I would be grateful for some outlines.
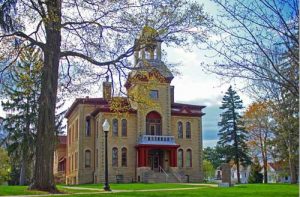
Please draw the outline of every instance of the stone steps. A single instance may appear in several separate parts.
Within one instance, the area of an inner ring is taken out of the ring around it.
[[[179,182],[175,176],[171,173],[167,173],[168,177],[167,175],[167,178],[165,173],[156,172],[153,172],[146,174],[144,178],[145,178],[145,181],[146,179],[148,183],[166,183],[164,182],[171,183],[175,183]]]

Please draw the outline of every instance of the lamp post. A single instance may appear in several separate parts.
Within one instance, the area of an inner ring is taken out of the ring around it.
[[[108,181],[108,155],[107,150],[108,152],[107,143],[107,138],[110,126],[108,121],[107,120],[106,118],[102,126],[103,130],[105,134],[105,181],[103,189],[106,191],[111,191]]]

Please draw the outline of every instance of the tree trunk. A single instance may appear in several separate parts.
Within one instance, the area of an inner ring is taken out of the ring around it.
[[[42,70],[41,93],[39,101],[39,110],[37,134],[36,151],[36,157],[34,177],[33,183],[30,189],[34,189],[46,191],[53,193],[57,192],[54,181],[53,170],[53,156],[54,152],[55,130],[55,111],[58,80],[58,72],[60,56],[61,34],[60,26],[61,22],[61,0],[48,0],[46,4],[48,12],[47,21],[45,22],[46,40],[45,48],[43,48],[44,56],[44,65]]]
[[[235,129],[234,134],[234,144],[236,153],[235,154],[235,162],[237,166],[237,181],[239,185],[240,181],[240,168],[239,164],[240,164],[239,160],[240,160],[238,152],[238,146],[237,142],[238,144],[237,138],[237,134]],[[234,126],[235,128],[237,127],[235,126]]]
[[[30,127],[31,123],[30,116],[30,100],[29,96],[27,96],[26,101],[26,108],[25,121],[26,125],[23,131],[24,131],[23,136],[24,134],[23,141],[24,147],[22,147],[21,154],[21,165],[20,170],[19,185],[25,185],[27,182],[27,175],[28,163],[28,158],[30,147],[29,149]]]
[[[292,184],[296,184],[297,182],[297,175],[296,177],[297,172],[296,168],[295,161],[293,158],[293,157],[290,152],[289,150],[289,167],[291,182]]]
[[[25,185],[26,183],[26,171],[27,167],[26,162],[24,158],[24,155],[20,156],[22,157],[21,162],[20,174],[19,181],[19,185]]]
[[[264,158],[263,160],[263,164],[264,174],[263,172],[264,179],[264,183],[267,184],[268,182],[268,176],[267,169],[268,171],[267,166],[267,158]]]
[[[263,181],[266,185],[268,182],[267,167],[267,147],[266,149],[267,138],[265,134],[263,138],[262,135],[262,133],[264,132],[260,131],[260,136],[258,137],[260,137],[259,141],[260,139],[260,144],[262,156],[263,164],[263,179],[264,179]]]

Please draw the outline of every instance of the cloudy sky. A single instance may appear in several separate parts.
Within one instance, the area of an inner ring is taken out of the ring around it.
[[[250,99],[241,91],[239,91],[242,86],[240,86],[241,82],[237,82],[237,81],[230,83],[218,76],[204,71],[203,66],[201,66],[201,62],[206,63],[210,63],[214,61],[214,58],[209,58],[211,52],[204,50],[200,50],[194,47],[191,53],[180,48],[171,49],[167,49],[168,55],[168,62],[181,63],[181,65],[177,68],[181,74],[175,77],[171,83],[175,86],[175,101],[177,102],[193,104],[206,106],[203,111],[207,114],[203,118],[203,137],[204,141],[203,143],[205,147],[210,146],[215,146],[218,139],[217,135],[218,129],[218,123],[221,111],[219,109],[224,94],[231,84],[236,91],[237,91],[246,105],[250,103]]]
[[[176,69],[181,73],[173,79],[172,83],[175,87],[175,101],[177,102],[208,106],[203,110],[206,114],[203,118],[203,135],[204,141],[203,143],[205,147],[210,146],[215,146],[218,139],[217,135],[218,129],[217,123],[218,124],[220,112],[219,108],[224,94],[231,84],[241,97],[245,105],[248,105],[250,102],[249,98],[239,90],[239,86],[240,82],[230,83],[216,75],[205,72],[200,63],[212,63],[216,57],[210,52],[206,50],[201,50],[197,48],[192,48],[191,51],[187,51],[181,48],[165,48],[168,54],[167,59],[169,63],[181,63]],[[218,12],[217,8],[211,1],[201,1],[204,5],[204,10],[211,15],[216,16]],[[75,98],[72,98],[67,101],[67,105],[71,105]],[[0,116],[4,116],[4,113],[0,106]],[[89,95],[92,96],[101,96],[100,94],[98,95]],[[89,96],[87,95],[82,95],[82,97]]]

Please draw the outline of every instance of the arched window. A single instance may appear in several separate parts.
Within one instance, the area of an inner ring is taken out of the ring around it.
[[[127,165],[127,148],[123,147],[121,151],[122,153],[122,160],[121,165],[122,167],[126,167]]]
[[[181,167],[182,169],[183,165],[183,151],[184,150],[180,149],[178,151],[178,167]]]
[[[181,121],[179,121],[178,124],[178,138],[183,138],[183,125]]]
[[[157,112],[153,111],[149,113],[148,113],[146,117],[146,134],[149,135],[162,135],[161,127],[161,115]]]
[[[190,149],[188,149],[186,155],[186,167],[192,167],[192,150]]]
[[[87,116],[86,119],[86,136],[91,136],[91,121],[89,116]]]
[[[112,166],[114,167],[118,167],[118,150],[115,146],[112,150]]]
[[[112,126],[113,137],[114,136],[118,136],[118,119],[113,119]]]
[[[127,120],[126,119],[122,119],[122,135],[123,137],[127,136]]]
[[[85,153],[85,167],[87,168],[91,167],[91,151],[90,150],[86,150]]]
[[[186,122],[186,137],[187,139],[191,139],[191,123],[190,122]]]

